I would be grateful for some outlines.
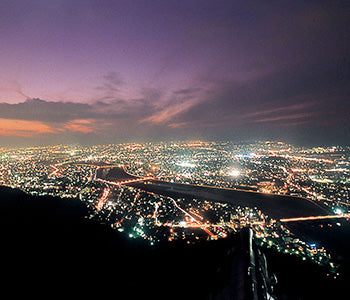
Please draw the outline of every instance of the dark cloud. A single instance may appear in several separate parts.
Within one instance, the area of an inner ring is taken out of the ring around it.
[[[191,88],[187,88],[174,91],[173,93],[177,95],[190,95],[198,91],[200,91],[200,88],[196,88],[195,87]]]
[[[107,120],[131,118],[146,114],[148,110],[144,99],[120,100],[115,100],[107,102],[99,101],[92,103],[57,102],[41,100],[42,99],[27,99],[25,102],[16,104],[0,103],[0,118],[37,121],[53,123],[64,123],[72,120],[83,119],[92,119]]]
[[[82,103],[62,102],[52,102],[46,101],[39,99],[27,99],[25,102],[16,104],[0,103],[0,118],[12,119],[27,120],[32,120],[46,122],[64,122],[75,119],[84,118],[91,113],[91,107],[87,104]]]

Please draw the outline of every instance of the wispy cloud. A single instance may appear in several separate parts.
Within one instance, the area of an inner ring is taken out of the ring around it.
[[[170,122],[174,117],[186,111],[190,108],[195,104],[192,100],[188,100],[188,101],[181,103],[173,105],[170,105],[170,107],[164,108],[150,116],[142,120],[141,119],[141,123],[161,124]]]
[[[152,106],[154,110],[151,115],[141,120],[140,123],[145,123],[162,125],[167,124],[169,127],[176,128],[172,125],[169,124],[175,124],[174,120],[178,116],[183,114],[190,109],[198,104],[201,100],[202,89],[195,87],[190,87],[176,90],[170,93],[168,97],[162,99],[158,99],[158,101],[154,102]],[[185,122],[188,123],[188,121]]]
[[[112,71],[102,76],[102,81],[103,79],[102,85],[97,86],[96,89],[102,91],[106,96],[107,97],[113,97],[118,92],[120,92],[121,86],[125,85],[124,84],[124,81],[119,74],[113,71]]]
[[[6,94],[10,93],[11,95],[11,92],[19,95],[24,97],[25,99],[28,98],[32,98],[24,92],[21,86],[17,80],[6,78],[2,76],[0,76],[0,92]]]
[[[302,113],[289,115],[285,115],[272,117],[264,118],[251,121],[251,122],[256,123],[260,123],[273,122],[287,120],[295,120],[304,118],[308,118],[315,115],[315,113],[309,112],[305,113]]]
[[[303,110],[316,104],[314,103],[316,102],[309,102],[307,103],[299,103],[291,105],[284,106],[275,108],[265,109],[267,110],[261,110],[245,114],[241,117],[245,118],[249,118],[258,116],[265,115],[290,112],[293,111],[298,111]]]

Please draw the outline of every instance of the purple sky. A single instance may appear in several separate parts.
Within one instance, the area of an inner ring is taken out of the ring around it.
[[[54,1],[4,1],[0,1],[0,144],[110,143],[178,139],[230,139],[235,140],[260,139],[282,139],[297,143],[348,143],[350,137],[349,72],[349,1],[259,1],[178,1]]]

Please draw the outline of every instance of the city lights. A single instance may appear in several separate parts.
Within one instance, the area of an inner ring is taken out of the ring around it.
[[[183,167],[194,168],[196,165],[192,163],[185,161],[183,162],[176,163],[177,166]]]
[[[199,143],[165,142],[159,143],[102,145],[86,147],[75,145],[64,145],[30,148],[0,149],[0,184],[18,188],[34,195],[48,195],[81,199],[89,208],[92,213],[89,217],[109,225],[119,232],[133,239],[138,238],[147,240],[152,246],[161,241],[171,242],[176,240],[188,243],[223,238],[248,226],[253,229],[259,245],[292,255],[327,265],[332,269],[330,256],[323,248],[311,247],[306,243],[294,237],[285,226],[292,222],[300,222],[320,220],[349,219],[350,193],[348,185],[350,174],[349,148],[343,147],[335,147],[318,149],[301,148],[279,142],[259,142],[241,145],[228,142]],[[137,184],[145,183],[151,186],[163,182],[174,185],[170,189],[185,189],[184,184],[196,187],[215,187],[217,191],[234,190],[275,195],[297,196],[316,204],[329,213],[321,215],[290,217],[277,220],[271,218],[263,211],[254,207],[246,207],[227,203],[217,202],[212,199],[176,198],[137,188]]]
[[[234,177],[238,177],[240,174],[241,173],[237,170],[230,170],[228,173],[228,175]]]

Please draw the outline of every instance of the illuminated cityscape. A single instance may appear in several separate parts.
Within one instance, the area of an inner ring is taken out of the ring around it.
[[[47,195],[80,199],[90,210],[90,218],[109,225],[115,230],[133,238],[149,240],[150,245],[174,241],[190,244],[202,241],[224,238],[248,226],[252,228],[258,245],[269,248],[326,266],[331,274],[338,276],[336,265],[324,247],[305,241],[290,230],[287,224],[311,220],[350,219],[350,147],[335,146],[331,147],[303,148],[279,142],[261,142],[238,144],[230,142],[174,142],[91,146],[65,145],[9,149],[2,147],[0,157],[0,184],[20,189],[33,195]],[[246,206],[234,201],[216,201],[199,193],[197,198],[180,191],[197,187],[217,191],[243,192],[256,199],[260,194],[271,195],[287,207],[289,201],[313,202],[312,210],[296,213],[282,212],[280,208],[274,210],[266,204],[258,207],[248,200]],[[171,185],[170,194],[164,184]],[[152,187],[160,189],[155,192]]]
[[[275,300],[338,299],[349,298],[350,264],[350,117],[349,1],[319,0],[315,1],[205,0],[128,1],[64,0],[2,0],[0,4],[1,49],[0,54],[0,265],[3,293],[13,298],[52,298],[62,291],[62,297],[136,299]]]

